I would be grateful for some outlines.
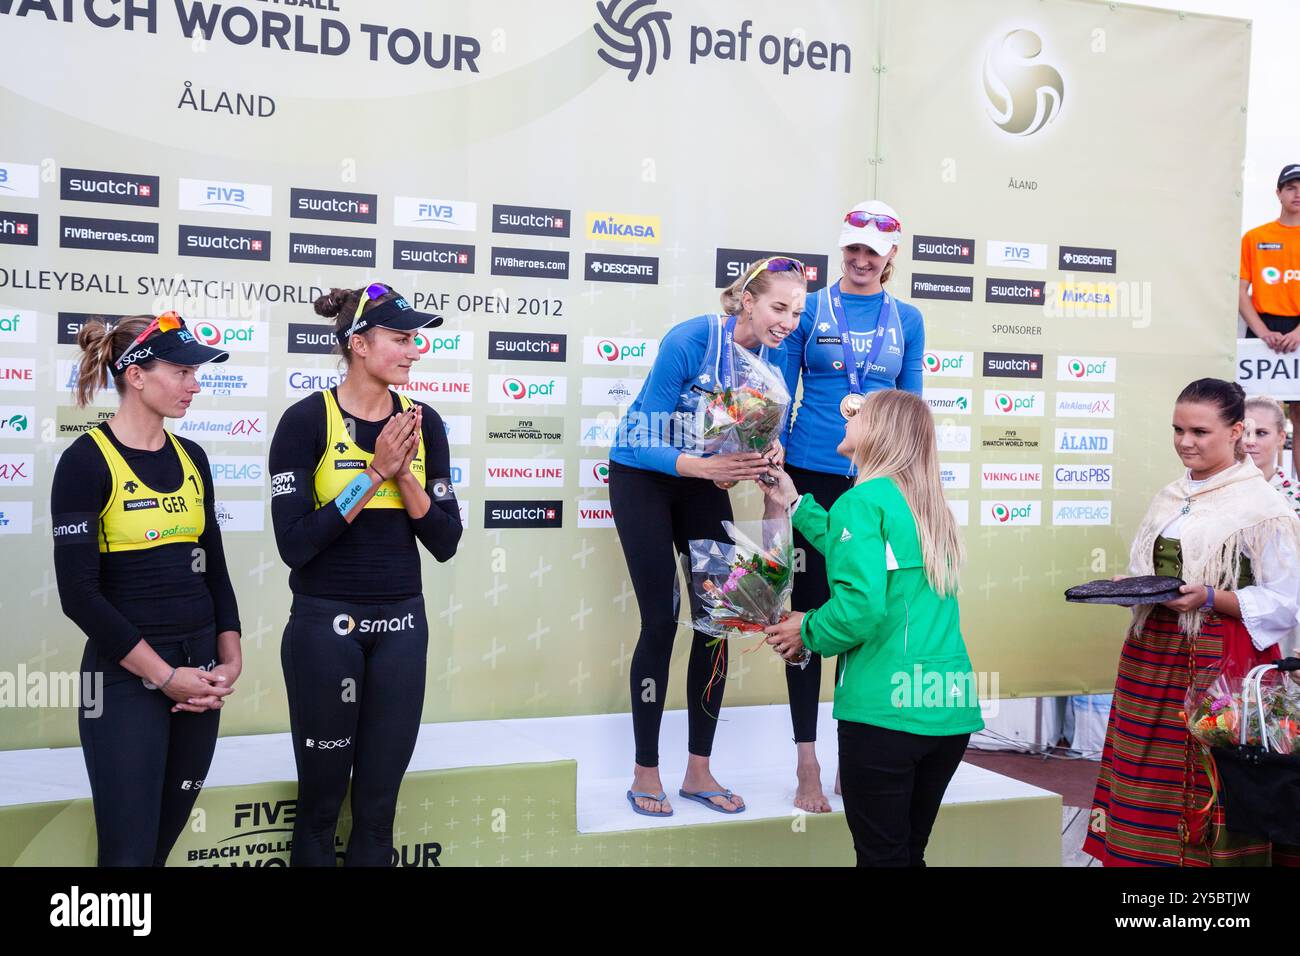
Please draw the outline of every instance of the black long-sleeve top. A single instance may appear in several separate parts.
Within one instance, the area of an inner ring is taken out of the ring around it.
[[[227,569],[220,529],[216,518],[210,463],[202,448],[187,438],[176,436],[204,480],[205,527],[197,545],[179,541],[136,551],[98,552],[99,515],[112,494],[111,475],[107,462],[89,434],[83,434],[63,453],[56,468],[51,491],[51,527],[65,530],[54,538],[54,565],[62,609],[109,660],[122,660],[142,638],[151,644],[162,644],[214,627],[217,632],[241,630],[236,599]],[[181,462],[170,440],[155,452],[124,446],[104,423],[100,427],[134,472],[148,486],[163,492],[179,488],[184,478]],[[66,528],[84,523],[85,530],[67,534]]]
[[[324,393],[316,392],[294,404],[281,417],[272,440],[268,465],[272,478],[272,519],[279,555],[290,568],[289,585],[294,594],[365,604],[395,603],[419,595],[422,589],[417,540],[441,563],[454,556],[462,531],[458,506],[450,489],[450,459],[445,427],[438,413],[421,403],[427,491],[432,505],[421,519],[412,519],[403,508],[366,508],[349,525],[331,499],[316,507],[313,491],[313,473],[324,452],[328,429]],[[339,406],[344,418],[355,422],[354,443],[371,454],[386,421],[362,420]],[[392,393],[394,415],[402,410],[398,396]]]

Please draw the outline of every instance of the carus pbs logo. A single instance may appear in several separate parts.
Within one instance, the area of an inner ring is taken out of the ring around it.
[[[1002,130],[1015,136],[1028,136],[1041,130],[1059,115],[1064,100],[1064,82],[1059,71],[1043,57],[1043,40],[1037,33],[1027,29],[1014,29],[998,37],[989,47],[983,64],[982,79],[990,118]]]

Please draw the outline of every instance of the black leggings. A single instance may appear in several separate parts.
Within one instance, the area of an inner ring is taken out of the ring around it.
[[[728,540],[721,523],[732,518],[729,495],[706,479],[676,477],[610,462],[610,504],[640,611],[640,630],[630,669],[631,704],[637,765],[657,768],[659,731],[667,692],[670,659],[677,627],[674,587],[678,566],[673,555],[674,548],[688,559],[690,539]],[[688,753],[701,756],[710,756],[725,685],[728,646],[708,647],[709,636],[696,630],[691,645],[687,671]],[[717,653],[721,654],[721,679],[711,688],[707,702],[704,698]],[[692,619],[699,612],[694,593],[689,594]]]
[[[945,791],[965,752],[971,734],[924,736],[841,719],[838,723],[840,777],[846,819],[854,841],[858,866],[924,866],[924,852]]]
[[[80,668],[93,684],[102,673],[103,692],[99,702],[84,698],[77,719],[92,795],[100,866],[163,866],[189,817],[208,772],[216,745],[220,711],[212,710],[201,713],[170,712],[174,702],[160,690],[148,690],[140,679],[113,661],[101,659],[93,645],[88,643]],[[170,665],[210,669],[216,664],[216,636],[211,632],[173,643],[152,645],[160,657]]]
[[[351,866],[389,866],[393,864],[393,824],[398,792],[416,743],[423,703],[428,630],[422,596],[387,605],[356,605],[295,595],[281,646],[299,788],[290,861],[291,866],[336,866],[335,833],[341,805],[352,777],[352,827],[344,864]]]
[[[795,743],[815,742],[821,681],[821,656],[812,654],[806,668],[785,667]],[[819,607],[829,601],[829,589],[824,556],[810,545],[804,536],[795,531],[794,544],[804,554],[804,569],[794,575],[791,606],[794,611],[808,611]],[[852,487],[855,478],[809,470],[787,465],[785,469],[801,494],[810,494],[827,511],[843,493]]]

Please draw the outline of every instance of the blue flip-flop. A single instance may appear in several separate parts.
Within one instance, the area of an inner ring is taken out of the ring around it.
[[[633,811],[638,814],[653,817],[669,817],[673,816],[674,811],[670,809],[666,812],[662,811],[654,812],[639,807],[635,802],[636,798],[641,798],[659,801],[666,801],[666,792],[661,792],[657,794],[627,790],[627,798]]]
[[[693,793],[688,792],[683,789],[679,789],[679,795],[684,798],[692,800],[701,804],[714,811],[729,815],[741,813],[748,807],[744,805],[734,810],[729,810],[712,802],[709,797],[724,797],[730,800],[734,795],[731,790],[713,791],[708,791]]]

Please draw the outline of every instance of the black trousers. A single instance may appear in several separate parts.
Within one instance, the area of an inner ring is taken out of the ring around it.
[[[924,736],[841,719],[838,724],[840,775],[846,819],[853,837],[858,866],[924,866],[924,852],[946,788],[963,757],[971,734]]]
[[[1294,330],[1300,323],[1300,317],[1294,316],[1280,316],[1263,313],[1259,313],[1261,319],[1270,331],[1286,334]],[[1246,331],[1246,338],[1259,338],[1248,325]]]
[[[147,689],[140,678],[114,662],[100,657],[92,643],[88,643],[82,661],[83,682],[103,674],[103,697],[93,709],[84,705],[78,712],[79,733],[92,794],[100,866],[163,866],[189,817],[208,772],[217,741],[220,710],[171,713],[174,702],[161,691]],[[216,663],[216,634],[210,632],[152,647],[169,666],[211,669]]]
[[[785,667],[794,738],[797,743],[815,742],[821,679],[821,657],[813,653],[806,668]],[[804,536],[796,531],[794,535],[794,546],[803,551],[805,569],[795,574],[791,604],[793,611],[807,611],[819,607],[830,599],[824,556],[810,545]],[[827,511],[843,493],[853,486],[854,478],[786,465],[786,469],[800,494],[810,494]]]
[[[658,767],[658,741],[668,683],[670,658],[677,629],[677,609],[673,598],[678,564],[673,552],[689,557],[690,539],[728,540],[721,523],[733,517],[728,494],[708,480],[678,477],[610,462],[609,494],[614,520],[640,612],[640,632],[629,671],[636,763],[645,767]],[[727,662],[727,642],[710,649],[708,635],[695,631],[687,667],[688,753],[709,757],[724,693]],[[708,689],[717,656],[722,678]],[[692,619],[698,612],[698,603],[692,593],[689,600]]]
[[[291,866],[336,866],[335,833],[340,810],[351,777],[352,828],[344,864],[350,866],[393,866],[393,823],[399,789],[415,746],[423,704],[428,631],[422,596],[386,605],[356,605],[295,595],[281,647],[299,789],[290,861]]]

